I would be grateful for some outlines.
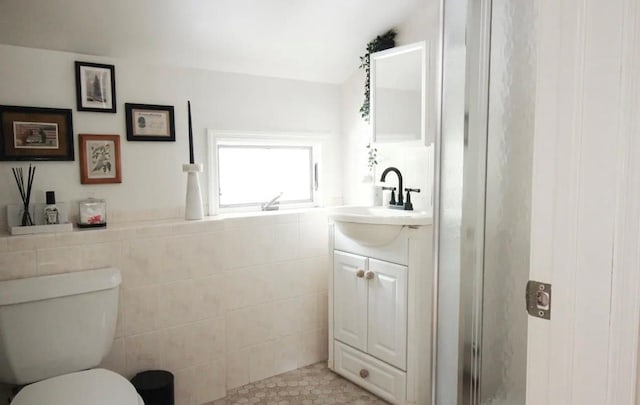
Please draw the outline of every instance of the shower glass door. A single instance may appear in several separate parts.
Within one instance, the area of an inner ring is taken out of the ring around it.
[[[525,405],[526,400],[527,338],[527,314],[525,310],[524,291],[529,275],[530,214],[534,119],[536,59],[535,36],[535,2],[507,0],[470,0],[468,12],[467,97],[468,126],[465,144],[462,229],[461,288],[463,388],[459,404]]]

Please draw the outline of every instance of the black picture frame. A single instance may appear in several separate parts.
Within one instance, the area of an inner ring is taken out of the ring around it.
[[[74,161],[74,156],[72,109],[61,109],[0,105],[0,161]]]
[[[175,130],[174,107],[163,105],[140,104],[126,103],[125,106],[126,115],[127,141],[148,141],[175,142]]]
[[[113,65],[77,61],[75,62],[76,84],[76,98],[78,111],[89,112],[116,113],[116,104],[115,66]]]

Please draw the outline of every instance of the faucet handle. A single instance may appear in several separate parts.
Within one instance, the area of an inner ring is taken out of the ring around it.
[[[419,193],[421,189],[415,188],[405,188],[406,193],[406,197],[404,206],[404,210],[413,210],[413,206],[411,201],[410,194],[411,192],[415,192]]]
[[[392,206],[396,205],[396,200],[395,193],[396,187],[391,187],[383,186],[382,189],[383,190],[391,191],[391,194],[389,204]]]

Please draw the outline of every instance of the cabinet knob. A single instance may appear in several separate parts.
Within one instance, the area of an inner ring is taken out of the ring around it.
[[[364,379],[365,377],[366,379],[369,375],[369,371],[365,369],[361,369],[359,373],[360,377]]]
[[[356,276],[359,278],[363,278],[365,275],[365,271],[361,269],[356,272]]]
[[[369,280],[374,278],[375,277],[375,273],[372,271],[367,271],[365,274],[366,279],[370,279]]]

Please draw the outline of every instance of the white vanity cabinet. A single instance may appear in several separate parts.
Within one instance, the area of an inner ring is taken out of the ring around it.
[[[338,340],[388,363],[402,370],[406,370],[407,295],[407,267],[340,251],[334,251],[334,309],[341,309],[334,312],[334,337]]]
[[[393,404],[430,404],[431,380],[431,337],[432,302],[431,225],[399,226],[397,235],[372,246],[368,241],[359,240],[357,235],[366,235],[379,230],[375,224],[347,224],[336,222],[331,225],[333,265],[330,282],[329,368]],[[350,233],[348,229],[357,229],[356,233]]]

